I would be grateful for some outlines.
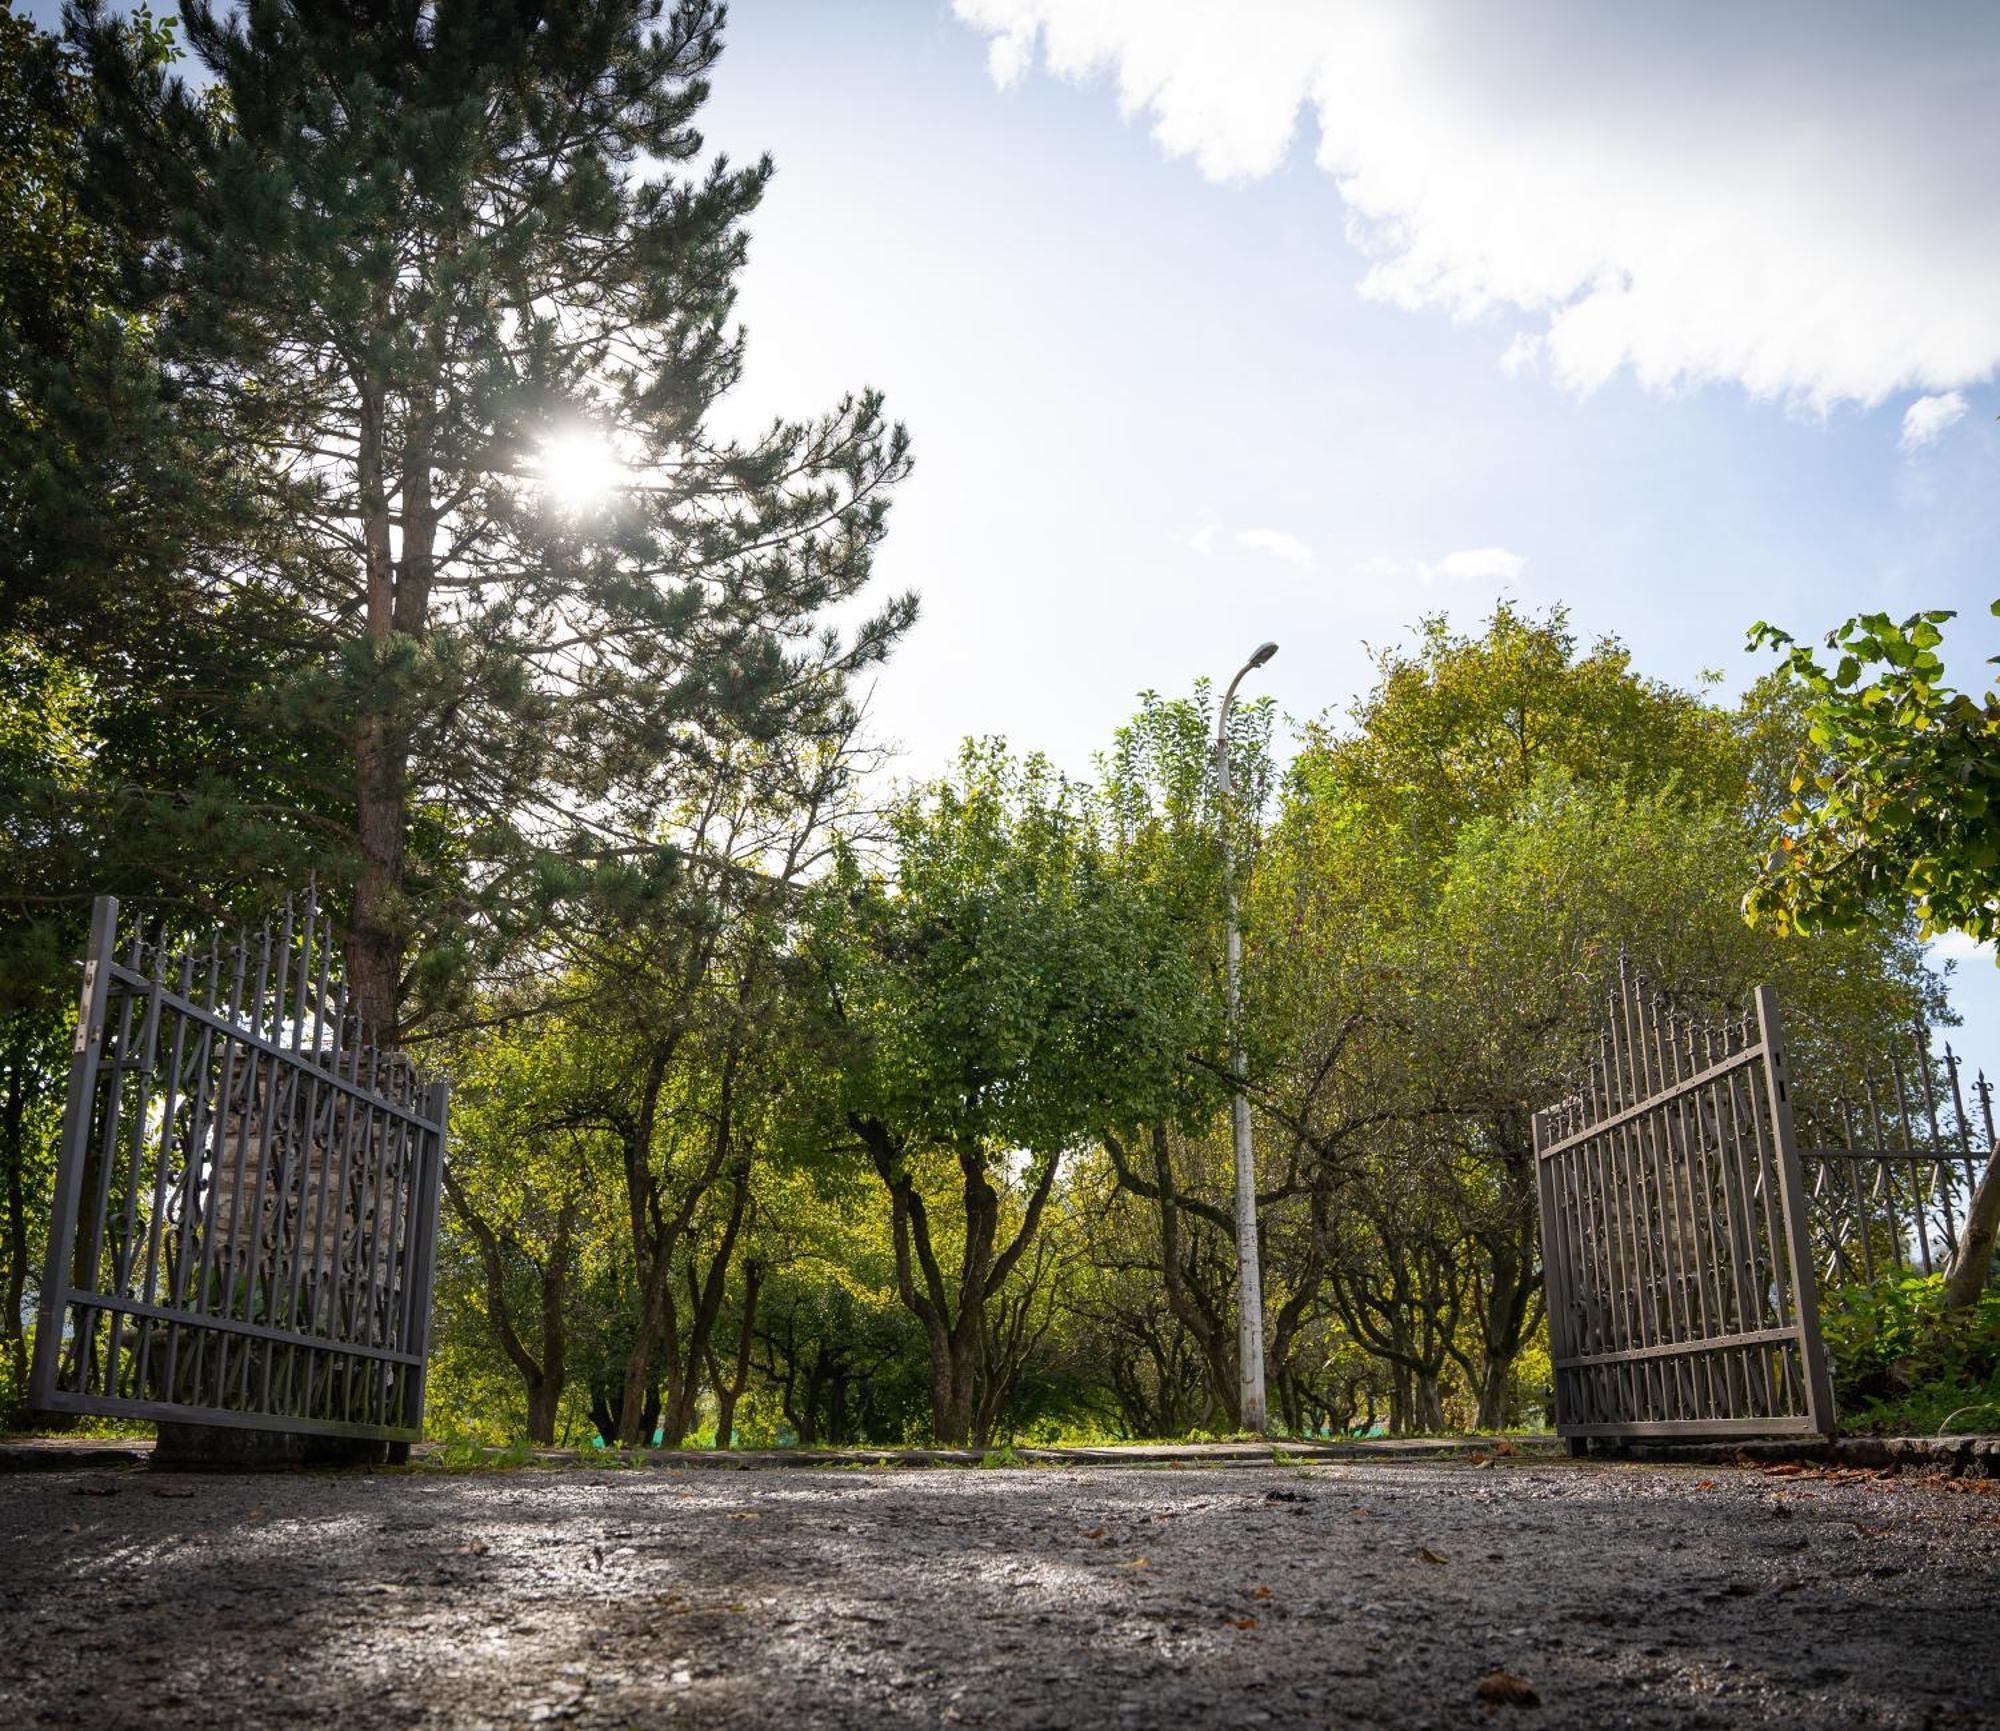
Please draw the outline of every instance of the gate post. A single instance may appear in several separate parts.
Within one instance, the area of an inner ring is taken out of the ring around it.
[[[46,1245],[44,1274],[37,1302],[36,1338],[29,1393],[30,1409],[45,1410],[56,1384],[82,1177],[94,1124],[93,1104],[102,1049],[103,1022],[116,937],[118,903],[115,897],[99,896],[94,901],[79,998],[78,1019],[73,1042],[63,1131],[58,1150],[54,1212]]]
[[[1837,1428],[1833,1393],[1824,1349],[1817,1300],[1817,1283],[1809,1243],[1806,1196],[1790,1099],[1790,1078],[1783,1045],[1782,1027],[1773,987],[1761,986],[1754,991],[1760,1038],[1766,1049],[1767,1094],[1774,1133],[1794,1305],[1808,1417],[1812,1428],[1824,1436],[1833,1437]]]

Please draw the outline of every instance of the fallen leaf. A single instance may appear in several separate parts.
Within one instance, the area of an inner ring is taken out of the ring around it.
[[[1475,1451],[1469,1455],[1469,1463],[1475,1467],[1483,1467],[1489,1464],[1488,1457],[1483,1453]]]
[[[1258,1627],[1258,1619],[1254,1616],[1247,1615],[1233,1619],[1233,1623],[1236,1628],[1243,1630],[1254,1629]]]
[[[1488,1703],[1521,1706],[1539,1705],[1540,1698],[1534,1686],[1526,1680],[1503,1669],[1497,1668],[1482,1675],[1475,1684],[1475,1694],[1478,1699]]]
[[[752,1521],[761,1519],[761,1514],[753,1511],[732,1511],[726,1517],[733,1520]]]
[[[1428,1547],[1420,1547],[1416,1554],[1418,1559],[1426,1563],[1434,1565],[1444,1565],[1448,1562],[1447,1558]]]
[[[489,1547],[487,1543],[481,1539],[475,1537],[467,1541],[460,1549],[462,1553],[478,1556],[487,1554]]]
[[[1496,1456],[1505,1457],[1513,1456],[1516,1452],[1515,1446],[1509,1440],[1502,1438],[1496,1443],[1493,1451]]]
[[[245,1514],[244,1519],[249,1522],[260,1522],[268,1519],[268,1510],[262,1505],[250,1508]]]
[[[1106,1528],[1100,1525],[1084,1533],[1085,1538],[1091,1540],[1100,1540],[1105,1536]]]
[[[1271,1589],[1266,1585],[1258,1585],[1249,1595],[1252,1599],[1261,1600],[1270,1600],[1274,1596]]]
[[[178,1499],[191,1499],[196,1494],[191,1487],[173,1486],[155,1486],[150,1488],[149,1494],[157,1498]]]
[[[1142,1569],[1148,1567],[1148,1559],[1142,1555],[1122,1563],[1118,1567],[1129,1569]]]
[[[1713,1491],[1716,1487],[1716,1482],[1711,1479],[1701,1479],[1695,1487],[1698,1491]]]

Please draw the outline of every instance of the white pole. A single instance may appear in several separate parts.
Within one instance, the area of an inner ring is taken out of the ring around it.
[[[1260,1434],[1268,1431],[1261,1276],[1256,1209],[1256,1182],[1247,1091],[1247,1060],[1241,1037],[1241,932],[1233,853],[1232,775],[1229,767],[1227,728],[1236,690],[1247,673],[1268,661],[1278,650],[1275,642],[1261,645],[1229,684],[1218,713],[1215,756],[1226,887],[1226,1009],[1232,1083],[1231,1105],[1238,1273],[1240,1429]]]

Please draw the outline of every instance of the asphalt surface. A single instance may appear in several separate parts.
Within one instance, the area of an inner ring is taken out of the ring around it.
[[[701,1472],[597,1469],[223,1476],[132,1469],[0,1474],[0,1726],[646,1727],[1187,1726],[2000,1726],[2000,1481],[1498,1460],[1290,1467]]]

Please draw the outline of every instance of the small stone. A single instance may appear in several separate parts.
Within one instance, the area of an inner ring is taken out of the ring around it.
[[[1475,1694],[1478,1699],[1489,1704],[1529,1707],[1540,1705],[1540,1697],[1534,1686],[1525,1679],[1504,1669],[1497,1668],[1482,1675],[1475,1684]]]

